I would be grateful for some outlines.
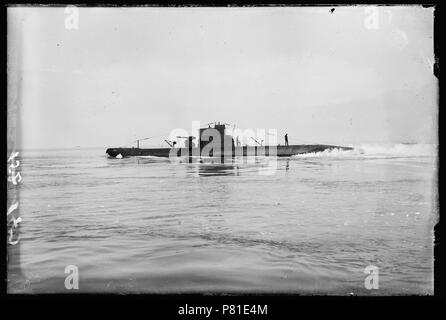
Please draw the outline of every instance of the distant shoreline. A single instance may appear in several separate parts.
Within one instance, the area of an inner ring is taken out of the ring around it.
[[[62,148],[58,147],[60,148],[18,148],[14,150],[17,151],[21,152],[32,151],[60,151],[79,150],[89,150],[106,149],[106,147],[72,147]]]
[[[406,145],[429,145],[438,146],[438,142],[409,142],[405,141],[403,142],[372,142],[350,143],[343,143],[349,146],[357,147],[362,145],[383,146]],[[32,151],[58,151],[81,150],[96,150],[101,149],[105,150],[111,146],[97,146],[95,147],[70,147],[40,148],[17,148],[13,150],[21,152]],[[148,146],[141,147],[144,148],[159,148],[160,146]],[[316,143],[304,142],[301,144],[314,144]]]

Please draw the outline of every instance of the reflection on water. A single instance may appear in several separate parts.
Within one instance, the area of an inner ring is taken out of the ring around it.
[[[119,160],[122,162],[126,162],[130,164],[135,162],[139,165],[149,165],[157,163],[170,163],[185,168],[188,174],[200,176],[239,176],[243,171],[250,172],[256,171],[260,174],[271,175],[278,169],[278,161],[286,161],[286,170],[289,170],[289,164],[290,158],[281,158],[253,156],[251,157],[181,157],[172,158],[150,157],[133,157]],[[112,165],[116,164],[116,159],[108,159],[108,163]],[[185,164],[189,164],[189,166],[184,166]]]
[[[199,175],[202,176],[218,176],[239,175],[239,167],[237,166],[220,164],[222,165],[215,165],[209,164],[211,165],[201,165],[197,168],[199,168]]]

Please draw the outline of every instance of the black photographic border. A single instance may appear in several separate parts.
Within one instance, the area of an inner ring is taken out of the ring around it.
[[[39,294],[33,295],[7,294],[7,265],[6,261],[7,249],[6,242],[7,236],[6,221],[1,231],[5,233],[0,245],[3,253],[1,260],[1,274],[0,299],[15,305],[14,310],[22,301],[31,302],[33,306],[40,306],[42,302],[52,301],[57,304],[62,303],[71,310],[76,309],[77,302],[87,300],[93,304],[99,303],[102,308],[106,308],[105,313],[113,313],[117,302],[136,302],[143,310],[142,318],[152,319],[154,314],[161,315],[161,318],[190,319],[198,319],[192,316],[181,317],[177,312],[179,307],[186,305],[215,306],[223,304],[233,304],[268,305],[268,316],[254,316],[255,319],[282,319],[286,315],[295,315],[300,313],[300,308],[311,307],[315,315],[321,311],[329,311],[321,306],[327,302],[338,307],[344,306],[344,302],[385,302],[391,304],[395,302],[402,302],[410,307],[412,301],[426,301],[445,300],[444,282],[441,276],[441,261],[444,261],[444,246],[441,246],[441,236],[444,232],[440,222],[440,187],[442,167],[440,154],[441,146],[440,107],[441,103],[440,90],[438,91],[438,172],[437,210],[439,218],[434,229],[435,236],[434,249],[434,296],[304,296],[292,294],[176,294],[130,294],[126,295],[104,294],[79,294],[75,293],[63,294]],[[4,70],[3,76],[5,81],[2,87],[2,97],[4,102],[1,115],[2,140],[5,153],[2,163],[2,171],[7,173],[7,165],[6,161],[11,151],[7,147],[7,29],[7,7],[17,5],[9,3],[3,6],[0,19],[3,30],[2,66]],[[163,7],[167,6],[182,7],[205,7],[276,6],[284,7],[293,6],[310,6],[310,4],[276,4],[242,3],[223,3],[211,2],[198,4],[186,3],[172,3],[168,4],[158,3],[107,3],[94,4],[70,3],[77,6],[100,7],[127,6],[125,7],[144,6]],[[440,6],[436,4],[423,4],[427,7],[434,7],[434,52],[435,56],[434,73],[438,80],[438,85],[440,89]],[[5,201],[3,208],[7,208],[6,204],[7,194],[7,181],[4,177],[1,185],[2,197]],[[27,6],[66,6],[67,4],[40,3],[38,4],[23,4]],[[241,319],[252,318],[247,316],[231,317],[222,317],[216,316],[208,319]],[[346,4],[311,4],[313,6],[335,7]],[[363,310],[364,314],[380,316],[384,313],[379,312]]]

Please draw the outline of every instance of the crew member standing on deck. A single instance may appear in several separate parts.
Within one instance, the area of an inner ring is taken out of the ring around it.
[[[285,137],[285,145],[288,146],[289,145],[288,142],[288,135],[286,132]]]

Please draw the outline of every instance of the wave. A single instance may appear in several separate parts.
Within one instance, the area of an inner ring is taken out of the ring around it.
[[[332,149],[319,152],[296,155],[292,158],[322,158],[326,157],[331,158],[335,157],[336,158],[402,158],[425,157],[435,157],[437,154],[437,144],[411,144],[399,143],[397,144],[369,144],[351,145],[353,150]]]

